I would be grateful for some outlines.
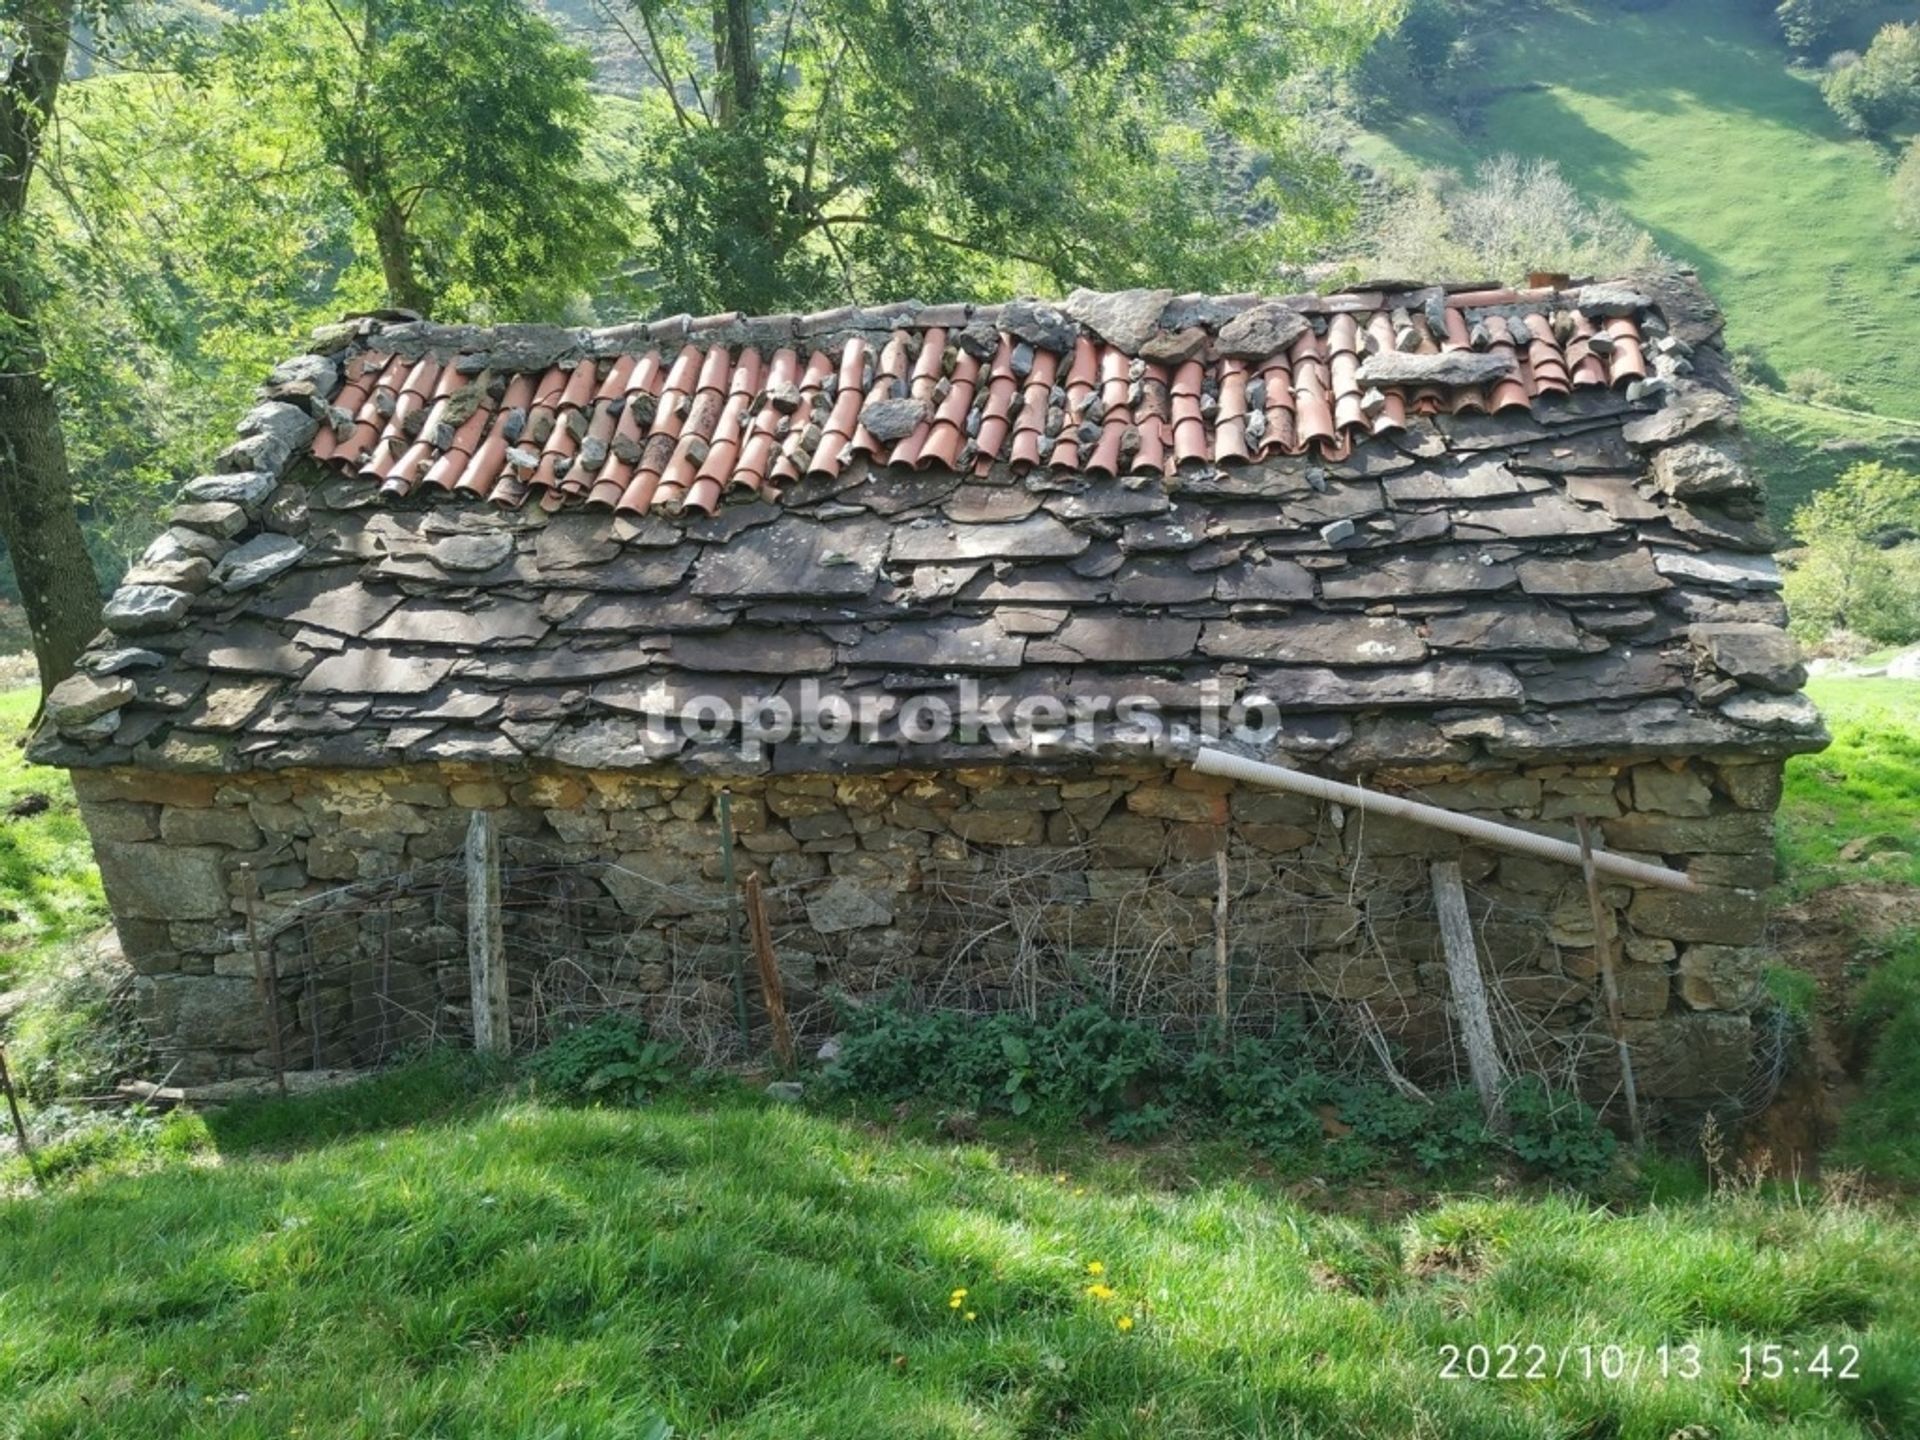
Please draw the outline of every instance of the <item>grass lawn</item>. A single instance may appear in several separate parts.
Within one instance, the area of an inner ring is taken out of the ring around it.
[[[98,927],[106,920],[105,905],[90,845],[65,772],[25,764],[21,747],[38,701],[37,687],[0,692],[0,992],[36,971],[65,943]],[[47,801],[43,809],[32,796]]]
[[[1331,1214],[1328,1191],[1189,1173],[1163,1152],[1152,1170],[1074,1138],[1024,1155],[933,1142],[727,1089],[638,1109],[553,1109],[486,1085],[467,1062],[443,1061],[385,1076],[357,1095],[259,1105],[215,1120],[211,1155],[0,1203],[0,1428],[6,1436],[662,1436],[960,1436],[1623,1437],[1886,1437],[1920,1430],[1920,1253],[1910,1216],[1885,1206],[1740,1194],[1682,1198],[1620,1214],[1549,1194],[1429,1200],[1405,1210],[1373,1191],[1376,1218]],[[1553,1371],[1565,1347],[1615,1344],[1644,1359],[1637,1378],[1444,1379],[1444,1346],[1541,1345]],[[1858,1382],[1800,1376],[1741,1384],[1742,1345],[1859,1346]],[[1659,1345],[1698,1347],[1698,1378],[1654,1378]]]
[[[1769,513],[1785,535],[1794,510],[1853,464],[1872,459],[1887,459],[1886,452],[1840,452],[1820,449],[1821,442],[1832,439],[1864,440],[1873,445],[1920,432],[1914,424],[1798,402],[1784,394],[1748,386],[1741,400],[1750,464],[1766,485]],[[1899,456],[1891,462],[1901,469],[1920,470],[1920,457]]]
[[[1813,680],[1806,689],[1822,710],[1835,743],[1821,754],[1796,757],[1789,762],[1778,826],[1784,888],[1793,897],[1853,879],[1920,885],[1920,681],[1829,678]],[[1877,840],[1884,852],[1856,860],[1842,860],[1840,851],[1851,842]]]
[[[1789,74],[1763,6],[1677,0],[1654,10],[1628,14],[1622,7],[1568,4],[1527,16],[1508,31],[1480,70],[1487,85],[1542,81],[1546,89],[1503,97],[1486,107],[1483,126],[1468,139],[1442,117],[1420,116],[1360,143],[1363,156],[1391,168],[1446,166],[1469,171],[1478,158],[1501,152],[1552,159],[1583,194],[1615,203],[1653,234],[1663,250],[1695,266],[1729,315],[1729,343],[1757,351],[1782,376],[1812,366],[1833,374],[1865,407],[1893,416],[1920,417],[1920,350],[1910,340],[1920,325],[1920,240],[1893,225],[1880,152],[1842,130],[1809,78]]]

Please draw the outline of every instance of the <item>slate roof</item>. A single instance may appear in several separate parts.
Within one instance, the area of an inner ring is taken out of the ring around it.
[[[1206,694],[1273,693],[1286,709],[1280,748],[1334,768],[1632,755],[1781,754],[1825,743],[1785,623],[1758,487],[1740,461],[1734,393],[1710,301],[1685,275],[1526,293],[1404,288],[1285,300],[1077,294],[1064,306],[908,307],[760,320],[673,321],[609,331],[445,327],[376,316],[333,327],[274,375],[215,474],[190,483],[172,522],[107,606],[108,630],[54,696],[32,754],[46,763],[224,771],[445,760],[805,771],[989,759],[987,744],[777,747],[759,758],[648,731],[640,716],[702,695],[799,697],[803,681],[853,700],[953,694],[965,678],[1008,697],[1143,694],[1188,717]],[[1103,754],[1119,746],[1110,723],[1090,741]]]

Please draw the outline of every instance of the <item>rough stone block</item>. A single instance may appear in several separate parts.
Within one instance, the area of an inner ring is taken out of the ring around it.
[[[1725,854],[1770,851],[1773,841],[1771,816],[1763,813],[1745,811],[1702,817],[1680,817],[1636,812],[1602,824],[1608,848],[1658,854]]]
[[[159,833],[159,806],[136,802],[80,801],[80,808],[83,820],[89,833],[95,841],[137,842],[156,838]]]
[[[1031,845],[1040,843],[1045,832],[1043,815],[1035,811],[960,810],[955,812],[948,822],[952,833],[973,844],[1014,845]]]
[[[1736,1012],[1751,1011],[1766,997],[1763,979],[1765,956],[1761,949],[1722,944],[1689,944],[1681,953],[1679,970],[1681,995],[1694,1009]]]
[[[1623,1015],[1629,1018],[1643,1019],[1657,1017],[1667,1010],[1671,994],[1671,977],[1664,967],[1641,965],[1628,965],[1616,968],[1616,979]]]
[[[223,976],[159,975],[139,977],[135,982],[137,1013],[155,1040],[163,1046],[198,1050],[252,1048],[266,1043],[265,1026],[253,979]]]
[[[1192,823],[1225,823],[1228,808],[1225,796],[1158,785],[1144,785],[1133,790],[1126,796],[1126,807],[1130,812],[1151,818]]]
[[[261,844],[261,833],[245,808],[236,807],[183,808],[164,807],[160,813],[160,833],[163,840],[174,846],[221,846],[233,849],[254,850]]]
[[[231,909],[222,866],[226,853],[218,849],[151,842],[137,844],[97,842],[95,850],[107,896],[116,915],[144,919],[174,920],[219,918]]]
[[[1637,892],[1629,910],[1629,921],[1642,933],[1682,941],[1700,941],[1742,945],[1758,942],[1765,930],[1765,901],[1758,893],[1734,890],[1704,890],[1693,893],[1647,889]]]
[[[1643,1093],[1670,1098],[1713,1098],[1738,1094],[1747,1080],[1753,1038],[1748,1016],[1711,1012],[1669,1014],[1657,1019],[1629,1021],[1625,1028],[1639,1086]],[[1607,1054],[1599,1065],[1601,1084],[1613,1083]]]
[[[1634,804],[1637,810],[1677,816],[1696,817],[1709,815],[1713,794],[1706,782],[1690,770],[1674,770],[1664,766],[1638,766],[1632,773]]]
[[[1092,864],[1105,868],[1137,867],[1143,869],[1150,868],[1161,862],[1166,846],[1166,831],[1163,823],[1143,815],[1117,814],[1110,817],[1094,831],[1092,839]]]
[[[1752,764],[1723,764],[1718,769],[1718,779],[1721,787],[1733,803],[1743,809],[1758,811],[1772,811],[1778,806],[1782,791],[1782,765],[1778,760]]]

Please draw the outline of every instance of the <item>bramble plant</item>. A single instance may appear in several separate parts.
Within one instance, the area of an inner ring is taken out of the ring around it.
[[[587,1024],[563,1033],[530,1060],[528,1069],[540,1089],[555,1097],[619,1104],[639,1104],[664,1089],[681,1075],[680,1046],[650,1038],[644,1025],[623,1015],[604,1015]]]

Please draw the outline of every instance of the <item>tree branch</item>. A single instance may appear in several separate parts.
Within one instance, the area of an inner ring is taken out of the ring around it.
[[[1018,261],[1040,267],[1059,280],[1066,281],[1073,277],[1057,272],[1058,261],[1023,252],[985,245],[929,228],[861,214],[819,215],[802,227],[801,234],[844,226],[861,226],[878,228],[904,236],[923,240],[998,259]]]
[[[626,39],[643,65],[665,93],[672,106],[678,123],[683,133],[691,132],[691,119],[679,98],[651,19],[644,7],[638,7],[649,42],[645,46],[620,17],[610,0],[598,0],[599,7],[611,23]]]

